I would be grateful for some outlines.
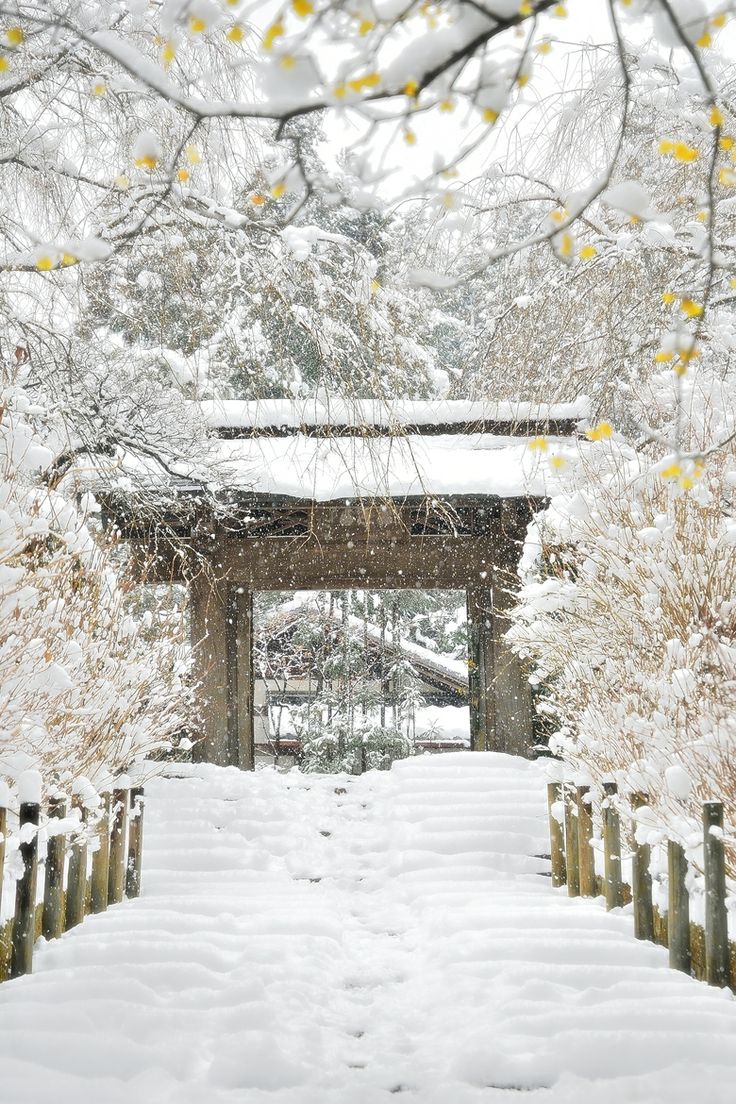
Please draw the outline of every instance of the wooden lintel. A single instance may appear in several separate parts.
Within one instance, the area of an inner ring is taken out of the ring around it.
[[[414,537],[402,542],[353,542],[322,544],[311,538],[226,539],[213,553],[211,560],[213,570],[249,590],[341,590],[354,588],[383,589],[464,589],[470,581],[480,583],[491,575],[496,547],[492,539],[455,538],[443,537]]]

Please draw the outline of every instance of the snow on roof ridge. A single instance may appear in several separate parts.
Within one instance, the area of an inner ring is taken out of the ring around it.
[[[257,400],[219,399],[202,400],[199,405],[209,426],[213,428],[231,428],[264,429],[274,427],[298,428],[302,426],[385,426],[451,424],[461,425],[486,422],[538,422],[562,420],[582,420],[590,416],[590,400],[584,395],[570,403],[538,403],[522,401],[485,401],[458,399],[415,400],[393,399],[350,399],[313,396],[305,399],[279,399]]]

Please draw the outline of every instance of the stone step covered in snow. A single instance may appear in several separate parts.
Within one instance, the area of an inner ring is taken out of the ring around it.
[[[142,898],[111,909],[38,951],[35,975],[0,986],[0,1098],[4,1104],[40,1104],[51,1097],[89,1104],[378,1104],[398,1097],[421,1104],[485,1104],[518,1100],[520,1091],[544,1104],[692,1104],[707,1084],[709,1104],[730,1103],[736,1071],[736,1004],[729,993],[715,991],[668,969],[666,950],[634,941],[630,915],[606,913],[597,902],[569,898],[549,885],[544,780],[540,765],[500,755],[458,754],[415,758],[357,779],[311,776],[265,769],[252,774],[209,766],[179,766],[149,787]]]

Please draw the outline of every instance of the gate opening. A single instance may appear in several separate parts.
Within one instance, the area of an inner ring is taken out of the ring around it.
[[[253,730],[256,763],[298,764],[303,770],[360,773],[367,768],[387,769],[395,759],[419,753],[465,750],[470,748],[466,595],[460,590],[355,590],[339,591],[261,591],[254,595],[253,622]]]

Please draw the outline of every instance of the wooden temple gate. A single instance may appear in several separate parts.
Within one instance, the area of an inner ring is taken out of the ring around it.
[[[532,744],[532,694],[521,665],[502,639],[509,605],[513,603],[512,580],[532,506],[527,500],[505,500],[474,504],[442,503],[465,523],[461,532],[430,532],[416,519],[426,515],[426,506],[353,502],[313,505],[307,510],[268,510],[271,524],[310,527],[304,533],[284,536],[251,536],[214,529],[200,552],[200,570],[189,580],[192,639],[205,706],[201,755],[205,760],[250,769],[254,766],[253,719],[253,593],[258,591],[334,590],[465,589],[467,597],[471,748],[529,755]],[[370,524],[378,509],[378,521]]]
[[[123,536],[141,547],[148,562],[148,579],[187,582],[190,593],[191,634],[197,679],[201,689],[203,733],[194,753],[203,761],[254,769],[253,594],[258,591],[328,590],[464,589],[467,595],[471,748],[529,756],[533,746],[531,689],[521,665],[503,638],[518,579],[516,570],[528,523],[544,500],[518,496],[482,495],[433,495],[393,498],[388,495],[321,501],[256,491],[233,492],[215,508],[201,487],[191,484],[177,489],[174,511],[147,523],[130,503],[110,494],[103,496],[103,511],[113,517]],[[544,425],[527,423],[516,436],[529,437],[539,432],[574,433],[574,421],[551,426],[548,420]],[[468,426],[441,427],[443,433],[470,433]],[[498,427],[474,427],[472,432],[497,433]],[[247,435],[224,431],[218,435],[224,438]],[[438,433],[437,426],[413,432]]]

